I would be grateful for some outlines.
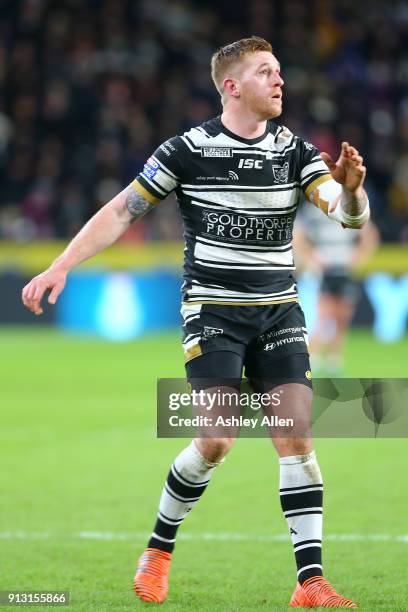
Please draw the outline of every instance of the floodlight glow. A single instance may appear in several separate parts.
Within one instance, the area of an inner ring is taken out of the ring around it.
[[[105,281],[97,307],[95,315],[96,319],[96,327],[101,336],[112,341],[127,341],[138,336],[142,332],[143,324],[143,311],[138,294],[136,283],[129,274],[123,273],[116,273],[108,276]]]

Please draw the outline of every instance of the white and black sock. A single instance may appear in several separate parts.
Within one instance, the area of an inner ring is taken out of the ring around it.
[[[323,483],[319,467],[316,459],[315,450],[308,454],[280,458],[280,497],[282,509],[288,524],[294,549],[297,567],[297,573],[298,581],[302,584],[305,580],[314,576],[323,576],[322,561]]]
[[[178,455],[171,467],[161,496],[156,524],[148,544],[148,548],[157,548],[171,553],[175,547],[176,531],[186,516],[198,501],[205,490],[212,475],[219,463],[209,463],[199,452],[194,441]]]

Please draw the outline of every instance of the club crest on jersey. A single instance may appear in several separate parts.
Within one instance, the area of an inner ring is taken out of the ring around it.
[[[201,150],[201,157],[209,157],[228,158],[232,157],[232,150],[231,148],[223,147],[202,147]]]
[[[283,183],[287,182],[289,173],[289,163],[285,162],[283,166],[277,165],[272,165],[272,169],[274,178],[277,182]]]

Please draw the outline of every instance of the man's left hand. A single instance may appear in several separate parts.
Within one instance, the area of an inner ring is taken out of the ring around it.
[[[355,194],[362,186],[366,175],[366,168],[363,164],[363,158],[359,154],[358,150],[347,142],[343,142],[340,155],[335,163],[327,152],[321,152],[321,157],[328,167],[334,180],[335,180],[351,193]]]

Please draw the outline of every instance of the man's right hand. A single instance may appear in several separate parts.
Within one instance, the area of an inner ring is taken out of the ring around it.
[[[51,304],[55,304],[65,285],[67,274],[73,267],[88,259],[114,243],[128,228],[131,223],[138,219],[155,206],[138,193],[133,186],[129,185],[96,213],[85,225],[71,241],[64,251],[47,270],[32,279],[24,288],[22,292],[22,300],[25,306],[35,314],[40,316],[43,312],[41,301],[46,291],[51,290],[47,301]]]
[[[40,315],[44,312],[41,306],[41,302],[45,292],[50,289],[50,294],[47,302],[53,305],[57,302],[58,297],[63,290],[66,282],[67,272],[58,268],[53,268],[51,267],[34,278],[22,289],[22,300],[24,305],[36,315]]]

